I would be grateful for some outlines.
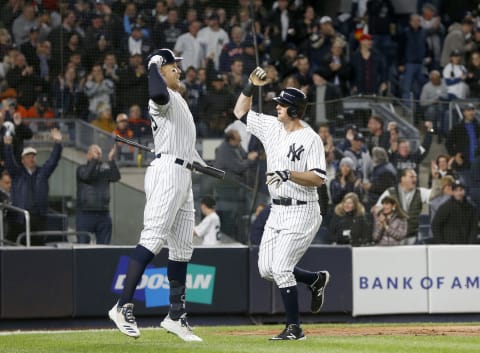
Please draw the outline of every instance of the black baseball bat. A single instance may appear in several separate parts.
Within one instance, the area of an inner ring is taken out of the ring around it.
[[[204,166],[197,162],[193,162],[192,165],[194,170],[199,172],[222,180],[225,176],[225,171],[220,169],[209,166]],[[115,135],[115,140],[138,148],[149,152],[154,153],[154,149],[152,149],[135,141],[128,139],[118,135]]]

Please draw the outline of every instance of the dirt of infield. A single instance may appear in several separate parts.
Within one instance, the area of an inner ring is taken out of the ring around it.
[[[368,326],[336,327],[314,328],[309,328],[304,326],[304,331],[306,335],[319,336],[406,336],[480,336],[480,326],[468,325],[425,325],[419,326],[411,325],[405,326]],[[233,336],[256,335],[269,336],[278,334],[278,330],[270,330],[234,331],[224,332],[221,334],[228,334]]]

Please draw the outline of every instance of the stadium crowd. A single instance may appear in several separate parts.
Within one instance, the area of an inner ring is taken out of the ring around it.
[[[154,48],[167,47],[183,57],[183,93],[194,116],[198,136],[202,138],[226,137],[224,150],[239,150],[223,169],[236,170],[238,180],[251,185],[254,160],[265,168],[264,152],[260,143],[236,125],[232,127],[234,102],[257,63],[264,67],[271,82],[262,89],[261,100],[254,102],[266,113],[276,113],[273,98],[287,85],[303,90],[310,101],[304,119],[317,130],[324,143],[330,180],[320,191],[325,228],[333,242],[360,245],[375,242],[384,245],[416,242],[423,204],[440,197],[444,202],[436,207],[439,215],[465,227],[449,233],[433,215],[431,219],[434,241],[446,243],[477,243],[480,169],[479,128],[476,116],[476,104],[461,104],[462,117],[450,124],[447,102],[477,99],[480,89],[480,18],[476,1],[446,1],[352,0],[345,10],[335,1],[246,0],[230,1],[182,0],[132,1],[98,0],[42,1],[9,0],[3,4],[0,14],[0,95],[2,120],[24,126],[27,118],[67,118],[82,119],[103,130],[131,138],[148,138],[150,134],[147,106],[148,94],[145,61]],[[335,122],[343,111],[341,99],[352,95],[394,97],[418,111],[415,122],[424,135],[421,145],[414,150],[406,136],[400,136],[398,126],[377,115],[370,116],[366,127],[346,125],[344,136],[336,136]],[[428,188],[420,187],[418,181],[419,167],[429,151],[434,135],[447,151],[432,162]],[[10,129],[4,123],[0,131],[2,137]],[[465,211],[472,204],[475,212]],[[4,146],[0,141],[0,157]]]

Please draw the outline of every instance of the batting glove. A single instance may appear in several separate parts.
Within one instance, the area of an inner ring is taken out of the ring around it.
[[[151,64],[156,64],[158,69],[161,67],[164,61],[163,57],[160,55],[155,55],[149,60],[148,65],[148,69],[150,69]]]
[[[267,76],[266,73],[264,69],[258,66],[252,72],[249,77],[250,83],[251,81],[253,85],[258,86],[262,86],[270,82],[267,80]]]
[[[277,189],[283,182],[285,182],[291,179],[291,174],[289,170],[284,170],[282,171],[278,171],[270,172],[266,173],[267,178],[266,180],[266,184],[269,185],[275,185]]]

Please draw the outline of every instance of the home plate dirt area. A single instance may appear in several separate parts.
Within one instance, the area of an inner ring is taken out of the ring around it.
[[[362,326],[342,327],[308,328],[308,325],[304,325],[303,328],[306,335],[317,336],[476,336],[480,335],[480,325],[436,325],[427,325],[417,326],[413,325],[397,326]],[[257,335],[266,336],[278,334],[278,328],[270,330],[233,331],[218,333],[224,335],[240,336]]]

